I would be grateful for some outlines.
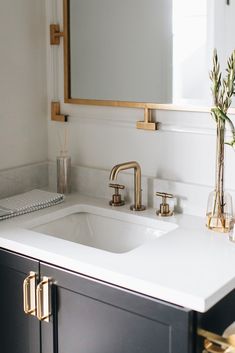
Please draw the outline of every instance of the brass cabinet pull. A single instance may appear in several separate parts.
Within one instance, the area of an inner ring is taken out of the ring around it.
[[[211,353],[226,353],[226,350],[228,350],[228,348],[222,348],[219,346],[206,339],[204,341],[204,347],[206,350],[206,352]]]
[[[231,335],[226,338],[208,331],[202,329],[198,329],[198,335],[201,336],[205,338],[204,343],[204,347],[207,352],[212,353],[225,353],[230,351],[230,352],[235,350],[235,335]]]
[[[36,273],[35,273],[31,271],[28,277],[26,278],[25,279],[23,283],[23,305],[24,311],[27,315],[31,315],[36,316]]]
[[[37,295],[37,316],[40,321],[42,321],[49,322],[51,313],[51,302],[50,293],[51,279],[47,277],[43,277],[43,280],[38,284],[36,293]]]

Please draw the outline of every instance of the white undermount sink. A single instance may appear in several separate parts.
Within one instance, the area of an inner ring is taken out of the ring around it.
[[[151,241],[176,228],[177,225],[156,219],[153,219],[134,214],[124,213],[114,210],[105,209],[93,206],[85,205],[78,205],[77,209],[73,207],[69,211],[65,209],[65,215],[60,213],[58,217],[50,221],[42,219],[39,224],[27,228],[37,232],[52,236],[72,242],[95,248],[104,250],[115,253],[125,253],[147,242]]]

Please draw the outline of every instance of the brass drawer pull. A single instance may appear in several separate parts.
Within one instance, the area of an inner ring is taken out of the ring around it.
[[[229,348],[222,348],[219,346],[206,339],[204,341],[204,347],[206,350],[206,352],[211,353],[226,353],[226,350]]]
[[[31,271],[28,277],[26,278],[25,279],[23,283],[23,305],[24,311],[27,315],[31,315],[36,316],[36,273],[35,273]]]
[[[47,277],[43,277],[43,280],[38,284],[36,294],[37,292],[37,316],[40,321],[42,321],[49,322],[51,313],[51,300],[50,295],[51,279]]]
[[[198,329],[198,335],[203,337],[205,338],[204,343],[204,347],[207,353],[219,353],[234,352],[235,350],[235,335],[231,335],[226,338],[208,331],[202,329]]]

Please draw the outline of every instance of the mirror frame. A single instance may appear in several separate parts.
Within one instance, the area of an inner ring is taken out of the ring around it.
[[[77,98],[71,98],[71,81],[70,77],[71,73],[70,60],[70,26],[69,28],[70,23],[69,14],[70,0],[63,0],[63,5],[64,21],[63,25],[64,29],[64,91],[65,103],[79,104],[88,105],[107,106],[126,107],[141,108],[156,109],[162,106],[169,106],[169,104],[162,104],[143,102],[122,101],[110,100],[83,99]]]
[[[180,111],[203,112],[210,112],[211,107],[205,106],[195,106],[185,105],[165,104],[145,102],[119,101],[111,100],[82,99],[78,98],[71,98],[71,82],[70,75],[71,77],[70,56],[70,30],[69,26],[70,22],[69,15],[70,0],[63,0],[63,18],[64,55],[64,102],[71,104],[89,105],[102,106],[125,107],[132,108],[142,108],[146,109]],[[235,114],[235,108],[230,108],[229,111],[230,114]]]

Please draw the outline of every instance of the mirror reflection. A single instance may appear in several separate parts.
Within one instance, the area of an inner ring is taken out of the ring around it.
[[[70,64],[70,98],[74,100],[79,99],[117,101],[122,102],[143,102],[147,103],[206,106],[211,105],[210,83],[208,75],[211,65],[213,48],[217,47],[222,68],[227,58],[235,47],[235,37],[233,33],[233,20],[235,16],[235,5],[233,1],[221,0],[127,0],[123,1],[109,0],[69,0]]]

